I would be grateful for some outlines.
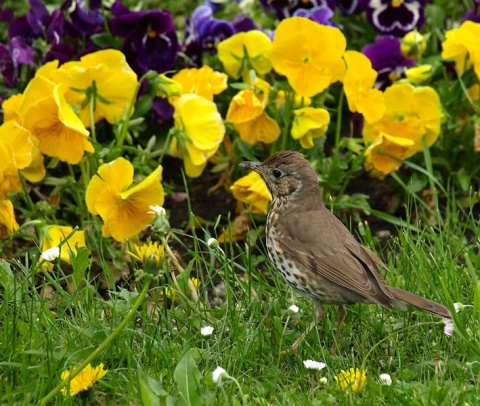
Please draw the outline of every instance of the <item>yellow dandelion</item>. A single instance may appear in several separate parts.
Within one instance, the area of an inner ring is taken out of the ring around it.
[[[340,388],[358,394],[364,393],[363,392],[366,380],[366,370],[357,368],[350,368],[348,371],[341,370],[339,374],[334,377],[335,381],[336,381]]]
[[[93,368],[90,363],[77,375],[70,381],[69,386],[65,387],[61,390],[63,395],[66,397],[68,396],[72,397],[83,391],[86,391],[92,388],[95,383],[105,376],[107,372],[104,368],[104,364],[102,363]],[[68,369],[62,372],[61,379],[64,381],[68,379],[71,373]]]

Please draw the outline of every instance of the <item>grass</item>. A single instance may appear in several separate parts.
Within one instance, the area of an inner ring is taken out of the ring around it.
[[[179,293],[175,300],[163,300],[164,285],[176,287],[167,272],[160,283],[152,282],[148,300],[92,364],[104,363],[109,373],[94,386],[87,401],[93,404],[259,404],[394,404],[478,404],[480,399],[480,286],[477,279],[480,266],[478,243],[480,231],[472,212],[460,217],[458,207],[449,207],[440,226],[419,223],[415,232],[408,227],[401,228],[381,255],[391,270],[385,274],[387,282],[453,307],[454,302],[473,305],[454,315],[457,327],[453,337],[446,337],[439,319],[411,307],[408,312],[382,310],[379,306],[351,305],[338,344],[338,356],[330,355],[335,323],[335,307],[329,307],[321,324],[309,334],[297,353],[281,356],[280,352],[288,348],[315,317],[312,304],[293,293],[266,260],[263,239],[252,232],[250,243],[226,244],[217,249],[208,246],[205,241],[219,230],[212,228],[195,236],[171,235],[177,246],[188,237],[192,240],[182,248],[189,260],[182,275],[177,277],[180,291],[189,272],[201,279],[198,302]],[[35,273],[36,261],[32,255],[19,262],[0,260],[0,287],[3,293],[0,308],[0,393],[2,405],[36,404],[59,384],[61,372],[79,365],[105,340],[130,312],[146,279],[139,280],[135,289],[117,290],[102,298],[90,264],[81,283],[74,283],[72,275],[57,266],[52,273],[45,275]],[[367,382],[362,395],[338,389],[333,376],[352,367],[367,369]],[[325,362],[328,366],[320,371],[305,369],[303,361],[308,359]],[[219,365],[229,373],[218,386],[212,379],[212,372]],[[363,243],[375,248],[375,239],[367,226],[361,227]],[[57,394],[51,404],[75,404],[80,396],[70,399]],[[378,377],[381,373],[389,373],[394,381],[391,386],[380,385]],[[212,336],[204,337],[199,332],[206,324],[215,327]],[[287,310],[293,304],[300,306],[298,314]]]

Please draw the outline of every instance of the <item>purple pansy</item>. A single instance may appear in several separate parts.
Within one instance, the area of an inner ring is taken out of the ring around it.
[[[117,35],[124,39],[122,51],[125,55],[130,66],[139,74],[149,70],[154,70],[161,73],[171,69],[174,67],[179,48],[178,41],[172,17],[169,11],[165,10],[155,9],[135,12],[131,11],[117,0],[111,7],[112,14],[115,16],[109,21],[111,32],[115,35]]]
[[[404,76],[405,68],[415,66],[415,60],[405,58],[401,51],[401,44],[399,39],[393,36],[379,36],[375,39],[375,43],[366,45],[362,50],[362,53],[368,57],[372,63],[372,66],[378,73],[376,85],[381,89],[385,89],[396,80]]]
[[[320,6],[309,9],[305,9],[301,8],[296,10],[293,15],[296,16],[308,18],[320,24],[324,25],[333,26],[338,26],[330,20],[334,17],[334,12],[327,6]]]
[[[268,11],[276,13],[279,20],[281,20],[295,15],[295,12],[300,9],[304,9],[307,10],[320,7],[327,7],[331,10],[335,10],[336,6],[336,0],[292,0],[286,1],[264,0],[260,0],[261,5]]]
[[[182,45],[182,50],[190,59],[192,64],[198,66],[202,65],[202,56],[203,52],[208,51],[212,53],[216,52],[216,47],[219,42],[233,35],[237,32],[233,24],[227,21],[214,18],[212,9],[207,5],[203,5],[196,8],[192,14],[191,18],[187,19],[187,27],[185,33],[185,39]]]
[[[0,73],[2,76],[4,81],[7,86],[11,87],[15,86],[17,78],[17,74],[10,51],[4,44],[0,43]]]
[[[236,33],[242,32],[246,32],[252,30],[260,29],[260,27],[256,25],[252,19],[244,14],[239,14],[232,22],[232,24],[234,28]]]
[[[69,14],[73,28],[79,33],[83,35],[90,35],[100,31],[103,26],[103,17],[101,12],[102,0],[67,0],[62,6],[62,10],[70,10]]]
[[[367,19],[374,29],[380,34],[391,35],[398,37],[402,37],[407,33],[416,29],[419,30],[425,22],[424,9],[429,0],[360,0],[362,8],[366,11]]]
[[[480,0],[473,0],[473,5],[471,10],[470,10],[463,16],[462,21],[470,20],[471,21],[478,23],[480,23]]]

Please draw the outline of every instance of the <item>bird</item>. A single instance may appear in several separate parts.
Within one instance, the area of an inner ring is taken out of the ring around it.
[[[331,353],[335,353],[340,330],[347,314],[346,305],[360,303],[377,304],[387,309],[398,308],[406,311],[406,303],[443,318],[445,334],[452,335],[454,326],[451,312],[447,307],[404,290],[387,285],[379,270],[388,268],[370,249],[358,242],[347,228],[324,204],[316,173],[304,155],[296,151],[279,151],[263,162],[242,161],[239,166],[257,172],[265,183],[272,197],[266,221],[266,245],[269,257],[273,265],[287,283],[296,291],[306,298],[313,300],[316,311],[316,318],[293,344],[290,351],[296,351],[301,343],[308,334],[321,320],[324,312],[324,305],[338,305],[335,339]]]

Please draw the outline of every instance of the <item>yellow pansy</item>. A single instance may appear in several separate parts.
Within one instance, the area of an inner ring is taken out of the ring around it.
[[[402,38],[401,43],[401,51],[403,55],[407,58],[415,58],[422,54],[426,50],[427,42],[426,37],[421,34],[417,31],[410,31]]]
[[[401,160],[407,159],[415,153],[416,146],[414,141],[408,138],[392,136],[381,132],[374,141],[365,149],[365,168],[366,170],[382,177],[396,171],[402,164]]]
[[[442,57],[445,59],[454,59],[458,73],[461,75],[473,65],[477,77],[480,78],[480,24],[467,20],[460,25],[462,26],[450,30],[445,33],[445,40],[442,44]]]
[[[266,144],[270,144],[274,142],[279,138],[281,131],[279,124],[264,111],[261,115],[252,120],[233,125],[238,132],[242,140],[251,145],[260,142]]]
[[[260,75],[264,75],[271,70],[270,54],[272,49],[272,44],[270,38],[263,32],[256,30],[238,33],[230,37],[219,43],[217,48],[218,56],[224,67],[228,75],[236,79],[245,74],[252,68]]]
[[[248,204],[251,212],[261,214],[267,214],[269,202],[273,199],[261,177],[255,172],[250,172],[249,174],[237,180],[230,188],[235,199]]]
[[[86,246],[85,241],[85,235],[83,230],[77,230],[67,240],[66,238],[73,232],[73,228],[69,226],[64,226],[52,225],[54,226],[49,226],[45,229],[42,244],[42,253],[53,247],[57,247],[61,245],[60,252],[60,259],[69,264],[71,263],[69,251],[70,251],[76,255],[77,251],[77,248]]]
[[[270,85],[266,82],[257,77],[249,89],[242,90],[233,97],[229,106],[226,118],[226,122],[233,123],[242,140],[252,145],[259,141],[268,144],[277,140],[281,133],[278,123],[265,112],[269,97]]]
[[[95,383],[104,377],[108,371],[104,369],[104,364],[102,363],[97,366],[93,367],[89,364],[78,374],[71,380],[68,386],[61,389],[62,394],[66,397],[72,397],[76,395],[81,392],[86,391],[91,389]],[[64,381],[68,379],[71,373],[69,370],[64,370],[61,375],[61,379]]]
[[[157,96],[162,98],[175,96],[179,96],[183,93],[183,88],[182,84],[177,81],[170,78],[163,74],[159,74],[154,81],[154,86]]]
[[[346,38],[338,28],[321,25],[309,19],[301,17],[291,17],[281,21],[275,32],[272,46],[271,61],[274,69],[280,74],[285,75],[295,92],[302,96],[311,97],[325,90],[330,84],[342,79],[345,72],[345,67],[343,56],[346,46]]]
[[[116,240],[122,242],[136,235],[156,217],[149,206],[162,206],[164,201],[164,192],[161,183],[162,167],[160,166],[142,181],[131,188],[134,172],[133,165],[124,158],[120,157],[110,163],[101,165],[97,173],[91,180],[86,191],[86,201],[89,212],[100,216],[104,222],[102,233],[104,237],[112,237]]]
[[[341,370],[339,374],[333,377],[341,389],[352,392],[358,394],[364,393],[363,392],[366,380],[366,370],[361,369],[357,368],[351,368],[348,370]]]
[[[11,201],[6,199],[0,199],[0,240],[8,237],[14,233],[19,227],[19,226],[15,218],[14,210],[13,205]]]
[[[434,89],[430,87],[415,87],[407,83],[399,83],[389,87],[385,91],[386,112],[380,120],[371,123],[365,122],[363,133],[364,138],[368,144],[376,141],[379,134],[384,133],[396,137],[407,138],[413,140],[415,144],[415,153],[423,149],[422,140],[425,136],[428,146],[432,145],[437,139],[440,132],[441,116],[441,109],[440,98]]]
[[[314,146],[313,140],[324,135],[328,127],[330,121],[330,117],[328,111],[322,108],[305,107],[294,111],[295,116],[291,132],[293,138],[299,140],[302,147],[306,149],[311,148]]]
[[[351,112],[358,112],[362,114],[367,122],[379,120],[385,112],[386,107],[383,93],[379,90],[374,88],[375,82],[378,74],[372,67],[370,60],[362,53],[355,51],[345,51],[344,58],[347,66],[347,70],[344,79],[343,77],[344,90],[347,100],[349,108]]]
[[[76,106],[83,124],[88,127],[92,126],[90,115],[90,101],[94,98],[94,123],[105,118],[110,124],[114,124],[123,117],[127,109],[131,109],[128,114],[133,114],[132,100],[137,84],[137,76],[127,63],[125,56],[122,52],[112,49],[98,51],[84,55],[79,61],[67,62],[58,68],[54,75],[56,82],[65,84],[65,97],[69,104]]]
[[[176,81],[182,85],[182,93],[194,93],[209,100],[213,100],[213,96],[223,92],[227,87],[227,75],[223,73],[215,71],[206,64],[199,69],[195,68],[183,69],[174,75],[172,79]]]
[[[419,85],[432,77],[433,71],[433,65],[421,65],[415,67],[409,68],[405,70],[406,79],[411,83],[415,85]]]
[[[219,147],[225,135],[225,128],[221,117],[217,110],[215,103],[195,94],[190,93],[182,95],[175,101],[174,105],[175,109],[174,116],[175,128],[173,133],[177,136],[172,140],[171,149],[172,155],[182,157],[186,174],[190,177],[196,177],[200,176],[206,166],[208,159],[213,156]]]
[[[29,131],[14,120],[9,120],[0,125],[0,198],[5,198],[10,190],[18,192],[22,190],[18,174],[18,170],[26,168],[31,164],[33,152],[36,145],[36,140]]]
[[[65,89],[63,85],[55,83],[43,76],[37,74],[29,83],[24,93],[23,98],[18,109],[18,114],[23,125],[28,129],[38,138],[40,151],[46,155],[57,158],[71,164],[77,164],[82,158],[85,152],[93,152],[94,148],[89,140],[89,133],[67,102],[64,96]]]
[[[15,94],[6,99],[2,102],[2,108],[4,112],[4,121],[8,121],[14,119],[19,120],[17,113],[18,108],[23,98],[23,94]]]

